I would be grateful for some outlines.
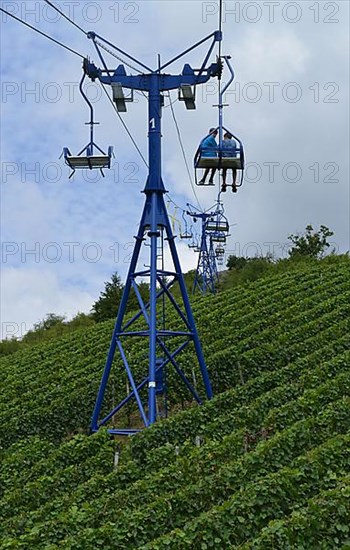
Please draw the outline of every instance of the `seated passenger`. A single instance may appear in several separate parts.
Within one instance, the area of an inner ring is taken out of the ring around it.
[[[229,132],[225,132],[222,144],[222,157],[234,157],[236,150],[236,143],[232,136]],[[232,191],[237,193],[236,180],[237,172],[236,168],[232,168]],[[222,175],[223,181],[221,191],[225,192],[227,187],[226,180],[227,172],[228,168],[223,168]]]
[[[200,147],[201,157],[208,158],[217,156],[217,143],[215,139],[219,131],[215,128],[210,128],[208,136],[201,141]],[[198,182],[200,185],[204,185],[207,177],[210,171],[210,168],[207,168],[204,173],[202,179]],[[209,183],[210,185],[214,185],[213,179],[217,168],[212,168]]]

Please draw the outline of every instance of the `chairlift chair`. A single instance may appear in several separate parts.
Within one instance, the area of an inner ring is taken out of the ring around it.
[[[180,238],[185,240],[186,239],[191,239],[193,235],[192,230],[192,225],[189,230],[188,227],[187,221],[185,217],[185,213],[183,210],[182,216],[185,225],[183,233],[181,230],[180,233]]]
[[[107,154],[94,143],[88,145],[75,156],[71,154],[70,150],[66,147],[63,148],[63,155],[66,163],[73,171],[69,177],[72,177],[76,169],[100,169],[102,172],[102,169],[111,168],[111,159],[113,155],[113,148],[111,145],[108,149],[108,153]],[[102,154],[98,155],[94,155],[92,145]],[[84,151],[86,151],[86,155],[83,156]]]
[[[189,248],[195,250],[193,249],[197,248],[197,244],[195,240],[193,235],[192,234],[192,239],[191,243],[188,244],[188,246]]]
[[[194,252],[200,252],[200,246],[199,239],[198,235],[192,235],[192,240],[190,244],[187,246],[192,249],[193,249]]]
[[[216,232],[212,234],[211,239],[212,237],[212,242],[219,243],[226,243],[226,238],[227,240],[225,233],[221,232]]]
[[[230,148],[219,144],[215,147],[204,147],[202,144],[209,135],[205,136],[196,152],[194,159],[195,175],[196,184],[198,185],[197,178],[197,169],[235,169],[240,171],[240,176],[239,181],[236,182],[236,187],[241,186],[243,181],[244,161],[244,149],[241,140],[235,135],[224,127],[222,129],[231,134],[237,145]],[[219,130],[218,126],[215,130]]]
[[[230,131],[223,126],[223,108],[228,105],[223,103],[224,94],[233,81],[235,76],[233,68],[230,62],[230,56],[224,55],[219,58],[223,69],[223,60],[230,72],[230,77],[225,86],[219,90],[219,102],[217,106],[219,110],[219,125],[215,128],[219,133],[219,143],[208,148],[204,144],[205,140],[210,136],[210,133],[203,139],[195,155],[194,161],[195,173],[195,183],[199,185],[197,178],[197,169],[214,170],[229,169],[238,170],[240,174],[239,181],[234,182],[236,187],[241,186],[243,182],[244,160],[244,152],[243,145],[240,139]],[[234,139],[236,143],[223,141],[223,135],[224,131],[230,134]]]
[[[218,233],[228,233],[229,229],[229,223],[227,219],[222,212],[218,211],[216,215],[211,218],[210,217],[206,223],[206,231],[211,232]]]
[[[218,245],[215,250],[215,254],[217,261],[218,265],[223,265],[225,252],[225,248],[221,245]]]
[[[94,142],[94,125],[99,124],[94,121],[94,114],[93,107],[83,90],[83,83],[87,74],[85,71],[81,80],[79,88],[83,97],[88,104],[90,109],[90,121],[85,124],[90,124],[90,142],[76,155],[72,155],[68,147],[64,147],[62,155],[63,155],[65,162],[72,170],[72,172],[68,178],[72,177],[77,169],[99,169],[104,177],[103,169],[110,168],[111,166],[111,161],[113,154],[113,147],[109,146],[107,154]],[[97,154],[95,154],[95,150],[97,150]],[[84,67],[85,65],[85,59],[84,61]]]
[[[192,237],[192,233],[185,230],[183,233],[180,233],[180,238],[185,240],[186,239],[191,239]]]

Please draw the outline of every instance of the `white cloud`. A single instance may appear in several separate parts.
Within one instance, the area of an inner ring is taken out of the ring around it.
[[[1,319],[2,338],[11,335],[21,336],[37,322],[43,319],[47,313],[51,312],[71,318],[79,311],[88,312],[94,300],[92,295],[59,279],[52,269],[36,269],[27,267],[26,269],[16,268],[7,268],[2,270]]]
[[[247,30],[243,39],[238,45],[231,42],[232,46],[226,49],[234,51],[234,60],[236,65],[240,81],[253,82],[291,81],[305,72],[307,62],[310,57],[310,47],[293,32],[282,29],[269,33],[264,29],[260,30],[255,28]]]

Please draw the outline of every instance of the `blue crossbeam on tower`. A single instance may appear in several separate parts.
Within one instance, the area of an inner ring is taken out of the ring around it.
[[[83,65],[91,80],[99,79],[102,84],[134,90],[140,90],[148,94],[148,149],[149,171],[144,191],[145,203],[126,280],[104,369],[91,421],[91,431],[94,432],[111,421],[132,400],[136,401],[143,426],[147,427],[154,423],[160,415],[157,411],[157,397],[163,393],[167,385],[165,379],[166,368],[172,368],[197,403],[202,404],[202,399],[190,381],[178,357],[189,344],[193,344],[207,398],[211,398],[213,394],[207,369],[179,261],[171,225],[164,200],[165,189],[161,174],[161,120],[162,98],[164,91],[203,84],[213,77],[219,75],[220,67],[218,62],[206,66],[216,43],[222,41],[221,31],[216,31],[167,63],[155,70],[150,69],[123,51],[94,33],[88,33],[88,37],[93,41],[103,66],[101,70],[88,61]],[[105,403],[105,395],[117,350],[126,374],[128,385],[132,389],[115,405]],[[210,38],[212,42],[200,68],[195,70],[186,64],[181,74],[162,73],[163,69]],[[109,70],[99,47],[101,41],[141,66],[143,74],[127,75],[123,64],[113,70]],[[146,373],[139,367],[139,358],[130,357],[125,347],[130,338],[138,338],[147,341],[148,355]],[[158,264],[158,249],[164,238],[168,244],[173,268],[168,270]],[[140,308],[130,319],[124,320],[131,290],[135,292]],[[176,328],[167,328],[165,314],[161,315],[165,299],[178,320]],[[149,268],[138,270],[138,262],[143,243],[149,245]],[[138,280],[149,278],[149,300],[145,304],[138,289]],[[113,434],[133,435],[138,429],[113,427],[108,430]],[[181,299],[176,300],[170,289],[176,282],[179,286]],[[147,403],[143,397],[147,389]]]

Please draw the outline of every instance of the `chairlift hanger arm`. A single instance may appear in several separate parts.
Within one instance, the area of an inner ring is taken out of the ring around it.
[[[87,37],[95,42],[96,38],[100,40],[131,60],[150,72],[152,72],[152,69],[142,63],[135,58],[105,39],[101,36],[92,31],[91,31],[87,33]],[[95,45],[97,47],[96,42]]]
[[[97,44],[95,40],[93,40],[94,45],[98,55],[101,61],[104,68],[104,71],[101,72],[105,72],[110,76],[111,71],[110,70],[109,71],[100,49]]]
[[[163,70],[163,69],[179,59],[191,51],[195,49],[205,42],[211,38],[213,38],[213,42],[210,48],[203,65],[205,65],[209,57],[216,42],[222,42],[222,31],[215,31],[195,44],[170,60],[160,67],[159,71]]]
[[[206,67],[208,61],[216,42],[222,40],[222,32],[216,31],[200,41],[171,60],[161,67],[154,71],[136,59],[93,32],[87,33],[88,38],[92,39],[104,69],[99,69],[95,64],[89,61],[86,62],[84,69],[88,75],[92,80],[99,79],[102,84],[107,84],[117,83],[126,88],[146,91],[150,89],[150,80],[152,75],[156,74],[160,75],[159,90],[162,91],[178,89],[183,85],[194,85],[206,83],[210,78],[218,75],[220,71],[220,60]],[[96,42],[96,38],[104,42],[148,71],[148,74],[131,75],[127,75],[123,64],[119,65],[112,75],[106,64],[103,56]],[[185,63],[182,74],[178,75],[159,74],[161,70],[168,66],[183,56],[190,51],[196,48],[212,37],[213,41],[200,68],[194,69]]]
[[[222,56],[226,64],[229,69],[231,76],[227,83],[226,84],[221,91],[220,95],[220,99],[219,101],[221,105],[223,102],[223,96],[226,91],[229,87],[233,81],[235,77],[235,74],[232,66],[229,60],[230,60],[231,56]]]
[[[153,73],[146,75],[127,75],[123,65],[119,65],[112,75],[109,73],[106,75],[107,70],[101,70],[93,63],[89,61],[86,64],[86,71],[89,77],[93,80],[97,79],[103,84],[110,85],[113,83],[118,83],[124,88],[146,91],[150,90],[150,83]],[[198,70],[192,69],[189,65],[185,65],[182,75],[160,75],[159,89],[161,92],[169,90],[174,90],[179,88],[184,84],[188,85],[205,84],[214,75],[217,65],[216,62],[206,69],[201,75],[197,74]]]
[[[86,73],[84,69],[84,73],[79,85],[79,89],[81,94],[85,100],[89,107],[90,111],[90,124],[94,124],[93,119],[93,108],[92,104],[86,95],[83,88],[83,84],[86,76]],[[84,59],[84,66],[86,62]]]
[[[199,71],[199,75],[201,75],[204,70],[207,63],[214,48],[217,41],[218,41],[215,37],[210,47],[205,58]],[[221,60],[219,59],[218,59],[216,64],[215,75],[212,76],[218,76],[219,80],[221,78],[222,68]],[[222,34],[220,30],[221,36],[219,40],[221,42],[222,38]]]

